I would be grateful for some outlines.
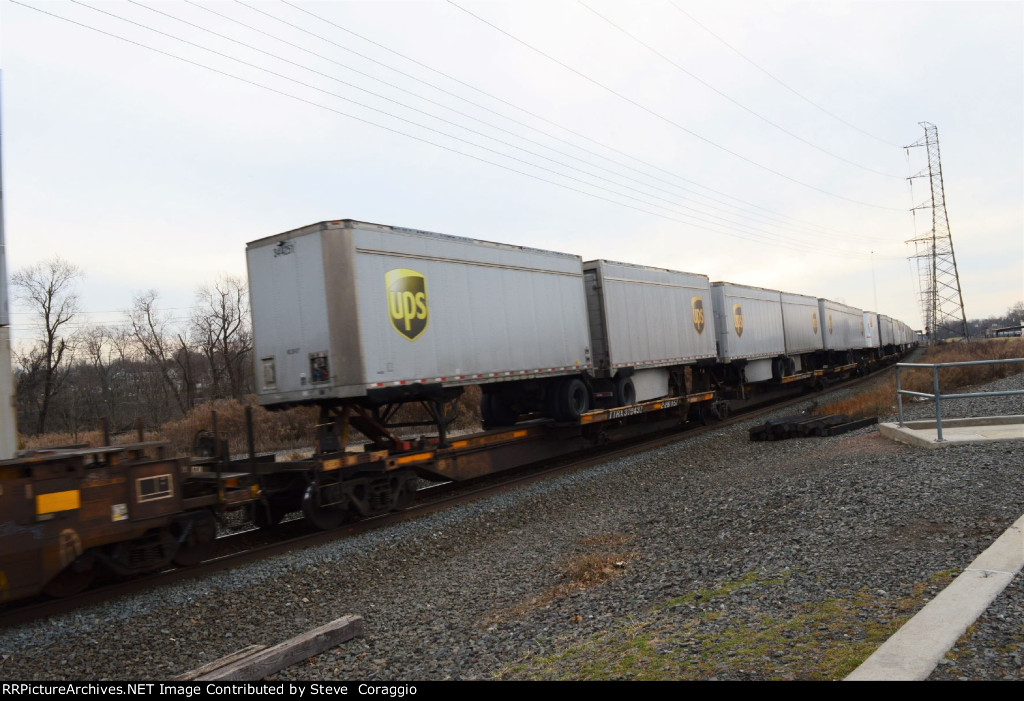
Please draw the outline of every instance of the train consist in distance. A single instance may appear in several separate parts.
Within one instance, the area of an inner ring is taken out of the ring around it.
[[[197,457],[167,456],[158,442],[31,452],[0,463],[0,600],[11,600],[43,592],[60,596],[80,590],[99,572],[127,575],[201,561],[212,548],[219,516],[244,508],[258,527],[269,527],[299,509],[315,527],[330,529],[347,521],[405,507],[414,496],[417,480],[466,480],[699,418],[720,417],[745,403],[787,387],[816,386],[890,361],[916,343],[910,327],[889,317],[818,298],[722,282],[701,275],[602,260],[584,262],[579,256],[350,220],[319,223],[248,243],[247,254],[259,404],[271,409],[313,404],[320,408],[316,452],[309,460],[281,461],[255,453],[250,427],[248,456],[232,458],[214,424]],[[448,432],[455,404],[471,384],[482,388],[483,431],[453,439]],[[426,434],[411,440],[400,430],[419,426]],[[411,403],[422,408],[416,419],[401,410]],[[353,445],[351,428],[367,439]]]

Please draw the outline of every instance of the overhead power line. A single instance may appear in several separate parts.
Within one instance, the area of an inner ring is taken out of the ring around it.
[[[582,0],[578,0],[579,4],[617,30],[659,57],[677,69],[740,108],[789,136],[832,158],[869,172],[886,177],[902,180],[902,176],[890,174],[861,164],[834,153],[804,138],[748,107],[709,83],[677,63],[663,53],[588,5]]]
[[[869,203],[844,196],[824,189],[790,176],[732,150],[690,129],[576,69],[456,3],[452,0],[446,0],[449,4],[529,49],[607,92],[633,105],[639,109],[713,147],[765,171],[804,187],[835,198],[867,207],[893,211],[901,211],[897,208]]]
[[[776,217],[804,224],[809,224],[798,219],[750,202],[713,188],[651,163],[558,123],[479,87],[460,79],[334,22],[286,0],[280,0],[284,4],[307,15],[391,54],[403,59],[529,116],[658,172],[752,208],[768,213]],[[735,206],[705,194],[686,189],[633,167],[579,146],[477,103],[358,52],[354,50],[239,0],[235,0],[236,3],[279,22],[404,76],[425,84],[453,97],[567,144],[632,171],[726,206]],[[865,237],[857,233],[812,225],[811,228],[848,236]],[[876,238],[876,240],[890,242],[890,239]],[[190,4],[196,5],[192,0],[184,0]]]
[[[872,134],[851,123],[823,107],[790,86],[745,55],[691,15],[677,5],[673,0],[669,0],[670,4],[677,10],[747,62],[797,96],[825,114],[850,128],[882,143],[899,148],[898,144]]]
[[[682,203],[678,200],[651,194],[643,190],[619,183],[609,178],[591,173],[580,168],[523,148],[510,143],[410,106],[375,92],[370,91],[309,67],[240,41],[157,9],[149,7],[133,0],[128,0],[133,4],[244,47],[253,50],[353,88],[438,120],[455,127],[464,129],[479,136],[493,140],[500,144],[512,147],[531,155],[626,189],[658,200],[672,204],[700,215],[709,216],[714,220],[719,220],[749,229],[746,225],[733,219],[728,219]],[[450,110],[461,116],[471,119],[515,137],[548,149],[565,156],[625,179],[670,195],[675,194],[668,190],[645,183],[637,179],[572,156],[564,152],[547,146],[537,141],[530,139],[434,101],[385,82],[384,84],[424,100],[433,105]],[[701,206],[745,219],[756,220],[755,218],[740,212],[734,212],[717,207],[701,204]],[[239,23],[264,35],[300,49],[315,56],[320,55],[265,32],[249,27],[243,23]],[[762,231],[753,231],[755,235],[778,240],[787,240],[781,236]],[[820,236],[813,241],[802,245],[817,245],[821,251],[838,251],[820,245]],[[325,57],[320,57],[344,67],[349,67]],[[355,72],[373,79],[377,79],[360,71]],[[709,220],[697,217],[697,221],[707,222]],[[767,224],[771,226],[781,226],[777,224]],[[658,207],[651,202],[646,204]]]
[[[154,52],[269,91],[355,120],[363,123],[485,163],[594,198],[654,216],[694,226],[692,222],[612,199],[502,164],[366,119],[210,66],[74,20],[17,1],[10,0],[16,4],[67,22]],[[375,108],[369,108],[381,113],[502,156],[580,183],[587,186],[608,191],[608,189],[536,165],[430,128]],[[271,74],[346,100],[362,106],[361,104],[269,70],[174,36],[130,20],[123,20],[155,32],[267,72]],[[763,234],[757,233],[753,236],[726,230],[696,225],[703,230],[742,239],[765,243]],[[803,245],[791,246],[784,242],[769,242],[773,245],[808,252],[820,247]],[[618,196],[661,209],[671,209],[611,191]],[[833,249],[829,252],[847,255],[865,255],[854,251]],[[102,10],[97,11],[124,19]]]
[[[468,145],[552,174],[647,206],[665,210],[681,216],[689,217],[701,224],[719,225],[719,223],[631,195],[569,175],[535,163],[482,145],[368,105],[266,68],[166,32],[76,0],[70,0],[73,3],[148,30],[160,35],[203,50],[300,85],[349,102],[358,106],[427,130]],[[794,247],[777,235],[751,229],[739,223],[743,229],[741,234],[736,230],[721,232],[728,235],[755,241],[764,240],[796,250],[815,250],[825,253],[857,254],[845,249],[829,248],[816,243],[801,243]],[[431,117],[457,128],[462,128],[484,138],[490,138],[502,144],[551,161],[553,160],[479,132],[435,116],[386,97],[332,77],[313,69],[309,69],[287,59],[279,59],[286,62],[332,79],[395,104]],[[635,188],[621,185],[600,176],[595,176],[572,166],[555,161],[558,165],[571,168],[584,174],[636,192],[640,194],[674,204],[674,202],[661,197],[648,195]],[[256,49],[275,58],[281,58],[267,52]],[[725,220],[727,224],[738,224],[731,220]],[[194,27],[210,31],[193,24],[185,22]],[[215,32],[211,32],[222,38],[229,38]],[[178,19],[159,11],[155,11],[166,16]],[[683,209],[694,209],[683,204]]]
[[[130,3],[244,47],[335,81],[353,89],[358,90],[477,135],[517,149],[536,157],[644,195],[717,219],[721,217],[681,203],[678,199],[672,199],[650,194],[643,190],[619,183],[609,178],[591,173],[576,166],[565,163],[445,119],[345,81],[328,74],[246,43],[160,10],[149,7],[135,0],[128,0]],[[364,72],[357,70],[268,33],[240,23],[252,30],[352,71],[402,92],[509,135],[618,177],[670,195],[677,195],[671,191],[645,182],[625,174],[574,156],[476,117],[377,78]],[[756,217],[700,203],[702,207],[758,222]],[[231,19],[214,11],[208,10],[227,19]],[[769,222],[768,226],[781,226]],[[733,220],[722,220],[739,224]],[[793,229],[793,225],[782,225]]]

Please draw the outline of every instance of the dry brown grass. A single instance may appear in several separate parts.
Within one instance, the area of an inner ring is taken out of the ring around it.
[[[198,432],[212,430],[212,412],[216,411],[218,434],[229,439],[229,449],[232,454],[242,454],[246,452],[245,410],[247,406],[253,409],[253,430],[257,452],[288,450],[311,447],[314,443],[319,410],[313,407],[297,408],[284,411],[268,411],[258,405],[254,395],[243,400],[227,399],[205,403],[190,410],[183,418],[167,422],[156,428],[146,427],[143,441],[168,441],[171,454],[190,455]],[[98,429],[74,433],[49,433],[35,436],[19,435],[21,449],[37,449],[76,445],[98,446],[103,444],[102,430]],[[453,429],[480,427],[480,388],[474,386],[467,389],[457,406],[457,416],[452,425]],[[428,415],[421,407],[410,405],[401,410],[397,419],[403,421],[424,420]],[[110,436],[113,444],[133,443],[138,440],[137,431]],[[419,432],[430,433],[429,427],[422,427]]]
[[[313,445],[317,412],[316,408],[303,408],[274,412],[259,407],[253,395],[245,400],[226,399],[210,402],[194,408],[180,419],[167,422],[157,428],[147,428],[144,432],[143,440],[159,440],[168,442],[170,453],[178,455],[190,455],[197,433],[212,430],[212,412],[216,411],[219,436],[229,437],[229,448],[232,453],[246,452],[245,409],[249,405],[253,410],[253,432],[257,451],[281,450]],[[49,433],[40,436],[21,436],[24,447],[30,449],[73,444],[103,445],[103,434],[99,429],[72,434]],[[113,444],[131,443],[139,440],[137,430],[110,436]]]
[[[943,344],[926,348],[914,362],[925,363],[941,363],[1018,358],[1024,357],[1024,339],[988,339],[962,343]],[[853,418],[862,418],[887,415],[896,413],[896,387],[894,370],[889,370],[885,381],[877,384],[874,388],[845,399],[824,404],[814,411],[818,414],[844,413]],[[988,382],[1023,372],[1024,364],[1006,364],[989,366],[944,368],[939,370],[940,389],[944,393],[961,388]],[[928,369],[915,369],[901,371],[901,387],[908,390],[929,393],[933,391],[932,371]]]
[[[567,580],[562,587],[566,592],[576,589],[583,589],[600,583],[612,577],[617,571],[625,568],[625,556],[621,554],[587,554],[571,558],[565,565],[565,576]]]
[[[513,606],[496,611],[485,619],[485,626],[503,621],[519,619],[529,611],[547,606],[556,599],[599,585],[605,581],[624,572],[635,554],[623,549],[630,539],[628,535],[617,534],[606,536],[588,538],[575,542],[588,551],[554,563],[558,584],[533,595]],[[573,621],[580,621],[579,616],[574,616]]]

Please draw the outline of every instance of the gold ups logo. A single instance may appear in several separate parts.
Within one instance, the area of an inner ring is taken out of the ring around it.
[[[742,336],[744,326],[741,305],[737,304],[733,304],[733,318],[734,328],[738,337]]]
[[[817,316],[816,312],[812,312],[811,319],[812,325],[812,329],[813,333],[818,334],[818,323]]]
[[[827,318],[828,324],[828,330],[830,335],[834,334],[833,333],[833,320],[832,315],[833,314],[829,313]]]
[[[416,339],[426,330],[429,320],[425,279],[423,275],[410,269],[393,269],[385,273],[385,282],[388,306],[389,318],[394,329],[411,341]]]
[[[694,296],[691,300],[692,318],[694,326],[698,334],[702,334],[705,327],[705,318],[702,298],[698,296]]]

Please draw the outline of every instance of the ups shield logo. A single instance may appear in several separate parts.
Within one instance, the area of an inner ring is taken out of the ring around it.
[[[744,327],[743,323],[742,308],[740,304],[733,304],[733,318],[734,328],[738,337],[742,336]]]
[[[691,300],[692,318],[694,326],[698,334],[702,334],[705,327],[705,320],[703,302],[702,298],[698,296],[694,296]]]
[[[816,312],[812,312],[811,320],[813,333],[818,334],[818,321]]]
[[[833,333],[833,319],[831,313],[829,313],[828,316],[828,330],[830,335],[834,334]]]
[[[408,269],[393,269],[385,273],[385,283],[387,296],[389,319],[396,331],[411,341],[419,337],[426,329],[429,321],[425,277],[418,272]]]

